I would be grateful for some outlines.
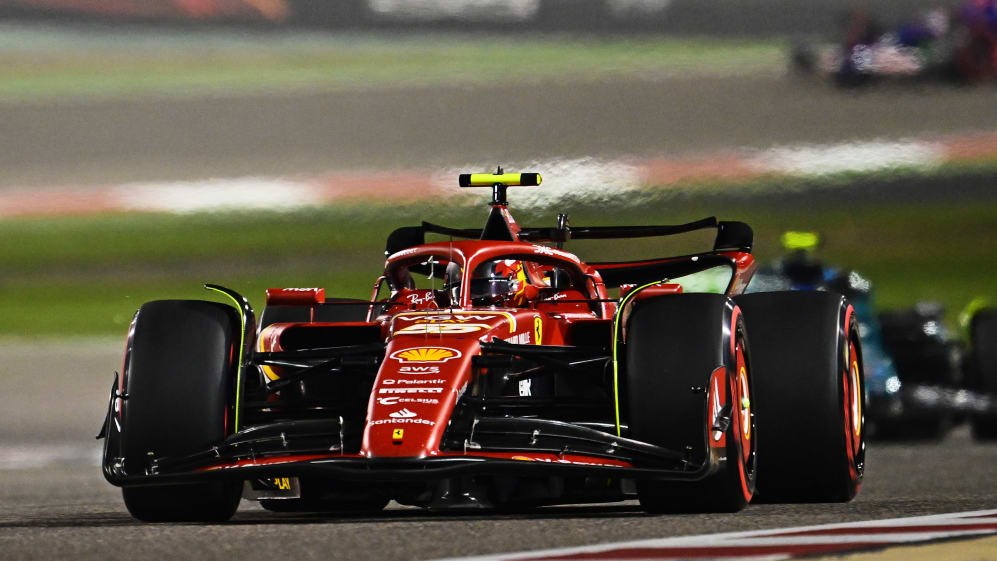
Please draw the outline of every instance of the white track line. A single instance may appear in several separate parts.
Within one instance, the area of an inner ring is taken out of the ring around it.
[[[640,540],[575,547],[447,559],[438,561],[510,561],[532,559],[540,560],[554,558],[561,560],[583,559],[602,560],[654,559],[659,561],[686,558],[709,559],[786,559],[792,556],[820,553],[820,547],[846,546],[830,553],[839,554],[849,550],[848,546],[854,544],[861,549],[901,543],[905,544],[949,538],[997,534],[997,509],[925,516],[775,529]],[[775,551],[759,552],[751,548],[793,548],[791,553]],[[785,535],[790,533],[827,531],[836,529],[835,533],[804,535]],[[903,527],[924,526],[931,529],[903,532]],[[973,529],[955,528],[945,529],[954,526],[981,526]],[[815,548],[809,554],[806,548]],[[711,557],[710,552],[715,552],[716,557]]]

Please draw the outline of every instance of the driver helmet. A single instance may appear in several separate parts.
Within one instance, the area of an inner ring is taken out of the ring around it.
[[[521,261],[513,260],[497,260],[487,262],[478,267],[471,279],[470,292],[472,304],[479,306],[514,305],[521,305],[525,291],[526,281],[526,275]]]

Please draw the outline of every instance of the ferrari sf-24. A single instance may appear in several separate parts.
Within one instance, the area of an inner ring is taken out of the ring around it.
[[[395,230],[387,238],[385,267],[368,299],[331,298],[320,288],[270,289],[259,320],[246,298],[220,285],[204,285],[223,301],[163,300],[144,303],[129,326],[122,375],[115,375],[104,425],[103,475],[121,489],[127,510],[142,521],[225,521],[233,515],[243,497],[278,512],[373,511],[392,502],[429,508],[476,507],[503,510],[636,499],[650,513],[734,512],[752,502],[834,502],[851,500],[862,485],[865,451],[863,424],[864,381],[856,312],[842,295],[795,291],[743,294],[756,268],[749,225],[712,218],[676,225],[580,227],[561,214],[551,227],[521,227],[509,213],[507,187],[540,185],[540,175],[501,173],[460,175],[460,186],[492,188],[490,208],[483,228],[453,228],[427,223]],[[707,229],[716,230],[712,248],[698,254],[590,263],[563,248],[571,240],[612,240],[668,236]]]

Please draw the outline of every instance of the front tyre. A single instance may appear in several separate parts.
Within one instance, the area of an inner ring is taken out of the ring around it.
[[[673,450],[691,450],[695,465],[711,465],[714,471],[704,479],[695,482],[643,480],[637,482],[638,497],[644,509],[652,513],[735,512],[744,508],[752,498],[755,486],[756,434],[753,410],[751,364],[744,325],[740,311],[727,296],[710,294],[682,294],[656,297],[636,302],[625,329],[626,408],[631,437]]]
[[[240,327],[234,308],[213,302],[169,300],[150,302],[142,306],[136,315],[127,350],[123,384],[127,399],[123,402],[122,425],[122,449],[125,472],[136,475],[147,473],[152,458],[182,456],[204,450],[224,439],[233,427],[229,408],[234,399],[236,370],[239,357]],[[123,487],[122,492],[126,507],[135,519],[149,522],[184,521],[217,522],[228,520],[238,507],[242,488],[242,481],[213,481],[195,484]]]

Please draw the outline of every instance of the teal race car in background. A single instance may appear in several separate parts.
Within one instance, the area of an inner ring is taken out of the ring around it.
[[[867,417],[871,436],[883,439],[926,439],[943,437],[951,427],[969,417],[978,438],[997,439],[997,418],[992,395],[997,394],[997,312],[977,304],[966,312],[967,335],[964,342],[945,324],[943,307],[933,302],[920,302],[910,309],[877,312],[872,283],[858,272],[826,264],[815,255],[822,239],[816,232],[785,232],[781,240],[786,255],[776,261],[759,268],[745,293],[793,290],[838,292],[846,296],[853,305],[859,319],[867,392]]]

